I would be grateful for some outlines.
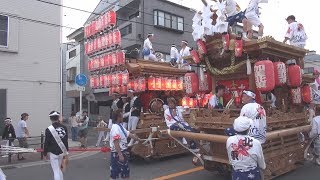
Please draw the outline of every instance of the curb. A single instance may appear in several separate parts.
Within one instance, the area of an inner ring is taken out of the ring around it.
[[[7,165],[0,166],[0,168],[4,170],[9,169],[23,168],[27,167],[31,167],[41,165],[45,165],[50,164],[50,160],[44,160],[42,161],[31,162],[25,163],[21,163],[17,164]],[[79,159],[92,156],[93,155],[100,153],[98,152],[84,152],[82,153],[73,155],[69,157],[69,159],[70,161]]]

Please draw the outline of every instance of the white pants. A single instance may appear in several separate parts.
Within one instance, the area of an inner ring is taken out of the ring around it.
[[[150,53],[149,55],[145,56],[144,55],[144,60],[149,60],[158,61],[158,60],[154,54]]]
[[[63,174],[61,170],[61,166],[63,158],[63,157],[62,153],[61,155],[57,155],[50,153],[50,161],[51,165],[54,175],[54,180],[63,180]]]
[[[112,119],[109,119],[108,126],[108,127],[111,131],[112,126],[113,122],[112,124]],[[109,142],[110,135],[110,132],[107,132],[106,138]]]
[[[105,135],[105,132],[103,131],[99,131],[98,139],[96,145],[96,146],[100,146],[100,144],[103,139]]]
[[[128,131],[132,130],[136,130],[137,125],[139,121],[139,117],[134,116],[130,116],[129,118],[128,125]],[[129,143],[129,146],[133,145],[134,141],[134,139],[131,139]]]
[[[135,130],[137,126],[139,119],[140,118],[135,116],[131,116],[129,117],[128,126],[128,130],[130,131],[131,130]]]
[[[247,19],[252,25],[257,27],[261,25],[261,22],[259,16],[255,13],[257,12],[251,11],[250,12],[246,12],[245,16],[246,16]]]

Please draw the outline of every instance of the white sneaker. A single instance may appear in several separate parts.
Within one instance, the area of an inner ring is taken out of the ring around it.
[[[182,141],[183,144],[186,145],[188,144],[185,138],[183,138]]]

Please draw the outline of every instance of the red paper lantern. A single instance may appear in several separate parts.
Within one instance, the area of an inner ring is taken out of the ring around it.
[[[106,86],[107,87],[111,87],[112,85],[112,74],[108,74],[106,77],[106,84],[105,82]]]
[[[166,78],[165,81],[165,86],[166,90],[172,90],[172,79],[168,78]]]
[[[108,16],[109,20],[108,23],[110,24],[108,24],[110,28],[114,27],[116,24],[116,12],[112,10],[108,12]]]
[[[109,33],[108,36],[108,47],[113,47],[114,46],[113,37],[113,33]]]
[[[198,48],[200,54],[207,54],[207,50],[206,47],[205,42],[201,40],[197,40],[197,44]]]
[[[137,79],[136,78],[133,82],[133,90],[139,92],[139,80]]]
[[[172,90],[176,90],[174,91],[178,90],[177,85],[177,79],[172,79]]]
[[[161,80],[161,90],[168,90],[166,87],[166,78],[162,77]]]
[[[117,29],[113,31],[113,43],[117,46],[121,46],[121,34],[119,30]]]
[[[97,37],[97,51],[101,50],[102,46],[101,37]]]
[[[117,63],[118,65],[122,65],[125,64],[125,53],[122,51],[117,51],[116,53],[117,59]]]
[[[91,71],[92,69],[92,63],[91,59],[89,60],[88,61],[88,70]]]
[[[200,61],[200,59],[197,51],[195,50],[191,50],[190,53],[194,62],[197,63],[201,62]]]
[[[109,62],[108,55],[106,54],[103,56],[104,62],[105,67],[109,67]]]
[[[106,47],[106,36],[102,35],[104,36],[101,36],[101,49],[107,48]]]
[[[94,69],[96,70],[100,68],[100,59],[99,58],[95,58],[94,61]]]
[[[274,69],[273,63],[269,60],[263,60],[265,61],[260,61],[254,64],[254,71],[256,86],[257,90],[263,92],[267,92],[273,90],[275,86],[275,82]]]
[[[134,85],[132,84],[134,84],[133,80],[129,80],[129,82],[127,86],[127,90],[131,90],[129,89],[133,90],[134,89]]]
[[[146,91],[146,82],[145,78],[140,78],[138,79],[138,83],[139,87],[138,85],[138,91],[142,92],[145,91]]]
[[[105,87],[105,83],[104,79],[105,75],[101,75],[99,78],[99,83],[101,88],[104,88]]]
[[[196,73],[187,73],[184,78],[185,85],[186,91],[186,92],[188,95],[192,95],[196,94],[199,90],[199,82],[198,77]]]
[[[155,80],[155,90],[161,90],[162,86],[161,87],[162,79],[161,81],[162,78],[161,77],[157,77]]]
[[[285,84],[287,80],[287,76],[286,67],[285,63],[281,62],[275,62],[274,64],[274,68],[275,82],[275,86],[281,86]]]
[[[305,85],[304,87],[303,85],[302,92],[302,100],[306,103],[311,103],[312,99],[313,99],[312,94],[312,90],[310,86],[309,85]]]
[[[222,37],[223,47],[225,51],[229,50],[230,42],[230,36],[227,32],[226,34],[223,34]]]
[[[121,86],[120,89],[121,94],[127,94],[127,86]]]
[[[178,80],[177,78],[177,90],[183,90],[183,78],[179,78]]]
[[[291,95],[293,104],[301,104],[302,102],[301,89],[299,86],[298,88],[292,89],[291,90]]]
[[[129,82],[129,73],[127,72],[123,73],[122,74],[122,85],[127,85]]]
[[[123,84],[122,80],[122,76],[123,74],[122,73],[118,73],[117,76],[118,81],[118,85],[122,85]]]
[[[242,55],[243,48],[243,44],[242,39],[236,39],[235,42],[235,56],[237,57],[241,57]]]
[[[194,103],[194,99],[192,98],[190,98],[188,104],[189,107],[192,108],[195,106]]]
[[[91,77],[90,80],[90,84],[91,88],[95,89],[99,87],[99,79],[100,81],[99,77],[95,76],[93,77]]]
[[[109,20],[108,13],[106,13],[103,15],[104,23],[104,27],[102,28],[106,29],[107,29],[107,28],[109,24]]]
[[[117,64],[117,55],[118,54],[114,53],[109,54],[111,55],[111,66],[116,66]]]
[[[100,59],[100,68],[105,68],[106,66],[105,65],[104,56],[100,56],[99,61]]]
[[[111,84],[112,86],[116,86],[120,84],[118,82],[118,78],[117,74],[112,74],[111,76],[112,80]]]
[[[212,82],[213,84],[212,75],[211,77],[209,73],[204,73],[204,77],[203,81],[199,80],[199,90],[200,92],[209,93],[212,91],[212,84],[213,86]]]
[[[301,71],[300,66],[296,65],[290,65],[288,68],[288,85],[291,87],[299,87],[301,85],[302,79]]]
[[[97,25],[96,21],[92,21],[91,26],[91,35],[92,35],[96,34],[97,30],[96,32],[96,23]]]
[[[148,90],[156,90],[156,78],[154,77],[149,77],[148,80]]]
[[[188,106],[189,104],[190,98],[188,97],[183,97],[182,100],[182,106]]]

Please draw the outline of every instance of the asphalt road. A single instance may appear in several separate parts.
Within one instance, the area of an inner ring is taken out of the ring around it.
[[[159,160],[155,160],[147,162],[143,160],[136,160],[130,163],[131,171],[131,179],[136,180],[164,179],[168,179],[181,180],[213,180],[211,179],[219,180],[223,180],[225,179],[214,173],[194,167],[191,162],[191,156],[187,155],[173,157]],[[68,169],[65,175],[65,180],[86,180],[90,179],[95,180],[102,180],[109,179],[109,154],[100,153],[87,157],[71,161]],[[48,180],[53,179],[50,165],[46,164],[47,165],[40,165],[29,167],[20,168],[4,169],[4,172],[7,176],[7,180],[18,180],[22,179],[31,180]],[[308,163],[294,172],[288,174],[276,179],[283,180],[299,180],[303,179],[308,180],[320,180],[320,166],[316,166],[310,163]],[[171,176],[175,178],[167,178]]]

